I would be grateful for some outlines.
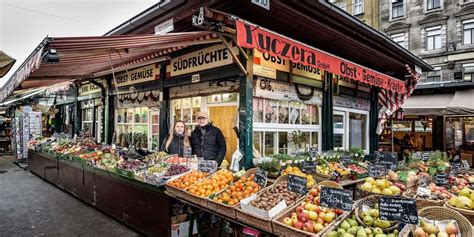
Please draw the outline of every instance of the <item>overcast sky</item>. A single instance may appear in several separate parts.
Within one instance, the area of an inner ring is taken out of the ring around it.
[[[151,6],[157,2],[157,0],[51,0],[47,1],[43,0],[0,0],[0,49],[17,60],[17,61],[9,73],[0,79],[0,88],[5,83],[39,43],[47,36],[85,36],[102,35],[127,20]]]

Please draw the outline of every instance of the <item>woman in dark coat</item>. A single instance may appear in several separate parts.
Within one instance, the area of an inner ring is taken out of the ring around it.
[[[178,154],[179,157],[184,157],[185,149],[189,149],[190,152],[191,150],[191,146],[190,139],[188,135],[186,126],[184,122],[182,121],[176,121],[172,129],[166,138],[163,142],[160,150],[167,152],[169,154]],[[190,155],[191,153],[192,152],[187,153]]]

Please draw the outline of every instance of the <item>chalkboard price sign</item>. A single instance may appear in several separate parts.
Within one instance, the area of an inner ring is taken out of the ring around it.
[[[451,175],[456,176],[458,175],[461,169],[461,163],[459,162],[454,162],[456,163],[452,163],[451,172],[450,171]]]
[[[299,194],[303,194],[303,195],[307,193],[307,181],[306,177],[299,176],[295,175],[288,175],[288,190]]]
[[[316,162],[314,161],[303,161],[302,166],[302,171],[305,172],[314,172],[316,169]]]
[[[333,188],[326,187],[322,186],[321,188],[320,201],[320,205],[324,207],[333,208],[342,210],[347,211],[352,211],[352,207],[353,201],[352,197],[352,192],[349,190]]]
[[[202,172],[210,173],[214,173],[217,169],[217,162],[213,160],[201,160],[198,164],[198,170]]]
[[[342,156],[341,160],[344,165],[352,163],[353,158],[351,157],[353,156]]]
[[[405,223],[410,224],[418,224],[418,213],[416,203],[416,199],[410,199],[391,197],[380,197],[379,202],[379,206],[380,218],[381,220],[396,221]]]
[[[260,185],[261,188],[264,188],[266,186],[267,182],[267,174],[268,172],[262,169],[258,168],[257,169],[256,173],[254,177],[254,182],[255,182]]]
[[[431,153],[429,152],[422,152],[421,155],[421,159],[424,161],[428,161],[430,158]]]
[[[384,165],[387,169],[395,170],[398,166],[398,162],[397,153],[391,152],[384,152],[384,153],[376,151],[375,153],[375,157],[374,164]]]
[[[369,176],[372,177],[376,178],[386,176],[387,174],[387,170],[385,166],[381,165],[369,165],[368,170]]]
[[[436,173],[434,176],[435,184],[439,186],[443,186],[448,185],[448,179],[449,175],[445,173]]]

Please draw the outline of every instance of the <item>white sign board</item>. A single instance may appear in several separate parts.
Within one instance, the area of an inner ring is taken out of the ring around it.
[[[270,10],[270,0],[254,0],[250,1],[254,4],[255,4],[268,10]]]
[[[173,18],[170,19],[165,21],[159,24],[154,27],[155,32],[155,36],[156,35],[164,34],[170,32],[174,30],[174,25]]]

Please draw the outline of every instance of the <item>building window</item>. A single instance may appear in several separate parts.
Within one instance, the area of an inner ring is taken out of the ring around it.
[[[440,9],[441,7],[441,1],[443,0],[426,0],[426,7],[427,11],[433,10],[436,9]]]
[[[471,19],[473,20],[463,21],[463,44],[473,44],[474,42],[474,19]]]
[[[441,26],[437,26],[435,27],[431,27],[426,29],[426,31],[427,39],[426,37],[427,50],[432,50],[441,49]]]
[[[405,33],[399,33],[401,34],[397,34],[391,35],[391,39],[396,43],[405,48],[407,48],[407,44],[408,45],[405,41]]]
[[[441,68],[439,67],[435,67],[433,71],[429,72],[427,72],[425,76],[426,76],[424,80],[422,81],[425,83],[432,83],[441,82],[442,80]]]
[[[392,19],[400,18],[404,16],[404,5],[403,0],[392,0],[392,8],[391,6],[392,12]]]
[[[353,15],[357,15],[365,13],[364,12],[364,1],[362,0],[356,0],[354,1],[353,10]]]
[[[472,80],[474,77],[474,63],[470,63],[472,64],[467,64],[463,65],[463,80],[466,81],[472,81]]]

